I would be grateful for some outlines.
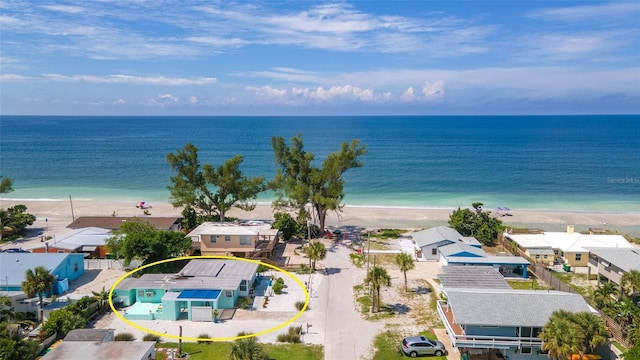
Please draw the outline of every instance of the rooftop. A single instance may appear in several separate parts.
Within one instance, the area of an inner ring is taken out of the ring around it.
[[[93,227],[87,227],[74,230],[53,241],[48,242],[49,246],[64,249],[75,250],[84,246],[101,246],[105,245],[105,241],[113,235],[110,229]]]
[[[80,217],[67,226],[69,228],[76,229],[80,228],[95,227],[113,230],[119,229],[122,223],[128,221],[135,219],[139,219],[147,222],[155,228],[159,230],[170,230],[175,224],[180,225],[181,217],[121,217],[105,216],[103,217]]]
[[[445,256],[449,256],[461,253],[468,253],[474,255],[478,257],[486,257],[487,254],[482,249],[460,242],[456,242],[439,248],[440,253]]]
[[[602,260],[610,263],[627,272],[631,270],[640,270],[640,249],[634,248],[629,249],[627,248],[587,248],[590,252],[598,257]]]
[[[461,325],[501,326],[520,326],[543,327],[550,317],[553,311],[562,309],[574,312],[588,311],[592,310],[581,295],[556,291],[540,290],[463,289],[455,289],[447,292],[448,298],[448,303],[453,311],[455,322]]]
[[[587,252],[586,248],[591,247],[626,248],[634,248],[622,235],[590,235],[573,232],[546,232],[541,234],[505,234],[505,236],[518,244],[521,248],[545,248],[558,249],[564,252]]]
[[[485,257],[447,257],[447,264],[461,264],[468,265],[472,264],[483,265],[530,265],[529,261],[521,257],[517,256],[489,256]]]
[[[272,229],[271,224],[263,222],[232,223],[224,222],[226,223],[204,222],[197,227],[188,234],[189,236],[212,235],[276,235],[278,231],[277,229]]]
[[[42,266],[51,272],[61,265],[69,256],[76,256],[83,257],[83,254],[48,253],[4,253],[0,252],[0,274],[2,274],[2,278],[0,282],[0,286],[21,286],[22,281],[24,281],[26,271],[35,267]]]
[[[503,276],[494,268],[490,266],[471,266],[442,266],[443,274],[438,274],[438,277],[444,290],[465,288],[480,289],[478,288],[497,289],[512,289]]]
[[[444,226],[437,226],[424,230],[416,232],[410,234],[413,239],[418,246],[422,247],[437,243],[443,241],[448,240],[452,242],[457,241],[463,237],[459,232],[452,228]]]
[[[41,360],[56,360],[83,359],[102,360],[125,359],[146,359],[147,354],[154,349],[156,343],[152,341],[119,342],[113,341],[102,342],[84,341],[63,341],[50,352],[43,356]]]
[[[105,339],[114,338],[115,329],[90,329],[75,329],[68,332],[63,341],[105,341]]]

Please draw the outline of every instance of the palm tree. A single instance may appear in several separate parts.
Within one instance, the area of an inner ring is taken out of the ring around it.
[[[396,255],[395,261],[399,266],[401,271],[403,272],[404,278],[405,287],[405,291],[408,291],[407,278],[407,271],[415,268],[415,264],[414,263],[413,258],[410,254],[403,252],[400,253]]]
[[[365,282],[373,287],[376,292],[376,296],[374,299],[374,306],[376,307],[376,311],[379,312],[381,304],[380,299],[380,290],[381,286],[390,286],[391,282],[391,278],[388,274],[386,270],[382,267],[374,266],[367,275]]]
[[[310,266],[314,272],[316,269],[316,261],[321,260],[325,258],[327,252],[324,244],[318,241],[313,241],[315,242],[310,242],[305,251],[308,258],[310,262]]]
[[[104,311],[108,308],[109,298],[109,291],[105,290],[105,287],[103,287],[101,292],[92,292],[98,304],[98,308],[100,311]]]
[[[614,299],[612,296],[618,293],[616,285],[612,282],[606,282],[601,286],[595,290],[594,290],[593,294],[594,300],[599,308],[603,308],[608,307],[612,305]]]
[[[558,310],[553,312],[549,320],[542,330],[539,336],[543,341],[543,349],[549,351],[549,355],[556,359],[564,359],[569,358],[574,354],[580,354],[581,356],[590,351],[594,351],[599,346],[606,343],[609,337],[609,333],[600,317],[593,313],[589,312],[581,312],[575,313],[564,310]]]
[[[26,271],[25,281],[22,282],[21,286],[24,293],[30,298],[37,294],[39,298],[40,310],[42,313],[43,305],[43,293],[50,291],[55,281],[55,277],[43,266],[39,266],[37,267]],[[39,317],[41,322],[42,316]]]
[[[265,360],[270,358],[264,353],[261,345],[257,341],[254,337],[250,338],[246,338],[235,340],[231,347],[230,360]]]
[[[572,355],[581,351],[584,340],[584,335],[578,325],[571,320],[572,313],[565,310],[555,310],[552,314],[549,320],[542,329],[539,337],[543,342],[542,349],[547,351],[550,357],[557,360],[570,358]]]
[[[608,340],[610,335],[604,323],[600,317],[594,313],[583,311],[585,312],[574,313],[574,321],[577,323],[584,333],[584,340],[582,354],[586,353],[587,351],[595,351],[598,346],[605,344]]]
[[[633,296],[640,291],[640,271],[636,270],[631,270],[625,273],[622,277],[620,287],[620,299],[625,293],[629,297]]]

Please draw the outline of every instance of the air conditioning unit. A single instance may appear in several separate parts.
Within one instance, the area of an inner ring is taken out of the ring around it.
[[[155,295],[155,293],[151,291],[147,292],[144,294],[148,297],[151,297]]]

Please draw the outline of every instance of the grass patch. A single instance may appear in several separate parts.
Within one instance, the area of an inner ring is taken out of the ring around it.
[[[552,289],[551,287],[545,286],[538,283],[537,279],[531,279],[533,280],[528,280],[524,281],[520,280],[507,280],[507,282],[511,287],[511,288],[519,290],[543,290]]]
[[[620,352],[624,353],[628,351],[628,349],[624,346],[618,342],[616,341],[611,341],[611,342]]]
[[[404,359],[407,357],[400,351],[401,345],[402,337],[398,332],[392,331],[385,331],[376,336],[374,340],[375,352],[373,360],[383,360]],[[434,357],[436,356],[428,356],[427,358],[431,360],[447,360],[446,356]],[[431,338],[435,338],[432,331],[424,331],[419,334],[421,335],[425,335]]]
[[[303,360],[323,360],[323,347],[319,345],[291,344],[278,345],[274,344],[261,344],[265,353],[272,359]],[[188,342],[190,343],[183,343],[183,352],[190,354],[190,360],[196,360],[221,359],[228,359],[230,355],[232,342],[215,342],[209,345]],[[155,348],[177,348],[177,343],[160,343]]]
[[[391,238],[395,239],[400,237],[402,234],[407,232],[406,230],[398,229],[381,229],[371,234],[372,239],[373,238],[380,239],[387,239]]]
[[[367,295],[363,296],[359,296],[356,300],[361,306],[361,313],[365,314],[369,313],[370,309],[370,308],[373,304],[371,297]]]

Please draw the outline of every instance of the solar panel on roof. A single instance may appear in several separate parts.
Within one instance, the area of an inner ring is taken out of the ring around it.
[[[180,299],[217,299],[222,290],[183,290],[178,297]]]

